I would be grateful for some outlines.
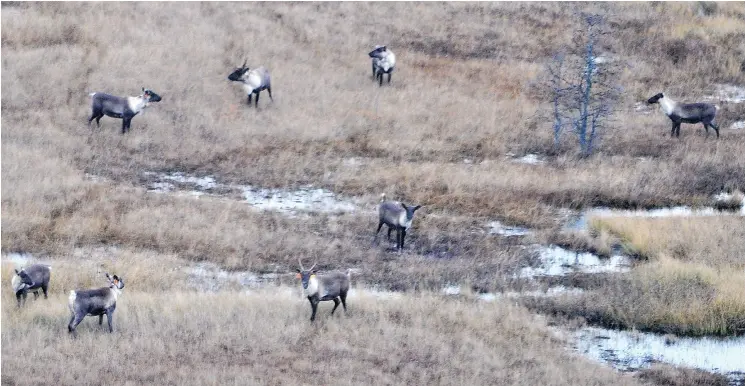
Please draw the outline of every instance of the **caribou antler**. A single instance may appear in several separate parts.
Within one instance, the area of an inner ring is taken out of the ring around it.
[[[298,258],[298,261],[301,271],[305,271],[304,267],[303,266],[300,258]]]
[[[312,272],[316,265],[317,265],[317,260],[309,270],[310,271]]]
[[[244,62],[241,68],[246,68],[247,61],[247,57],[244,61]]]

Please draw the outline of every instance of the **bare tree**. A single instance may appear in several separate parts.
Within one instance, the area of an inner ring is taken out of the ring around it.
[[[574,33],[571,46],[566,47],[555,55],[547,67],[553,111],[554,146],[558,148],[561,138],[561,133],[566,126],[570,127],[576,136],[583,157],[591,155],[603,131],[608,124],[619,95],[619,88],[613,84],[617,73],[616,67],[598,53],[607,34],[604,16],[581,13],[579,17],[582,25]]]

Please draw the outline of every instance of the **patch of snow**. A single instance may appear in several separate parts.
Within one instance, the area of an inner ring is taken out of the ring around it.
[[[491,234],[495,234],[507,237],[516,236],[523,236],[527,235],[531,233],[529,229],[521,227],[505,226],[498,221],[491,221],[485,225],[489,228],[488,233]]]
[[[651,114],[654,112],[654,108],[650,107],[646,102],[636,102],[634,105],[634,111],[646,115]]]
[[[12,262],[16,267],[24,267],[30,264],[32,264],[35,259],[33,255],[29,253],[9,253],[3,256],[3,260]]]
[[[202,190],[207,190],[215,188],[217,184],[213,176],[198,177],[190,176],[184,174],[180,172],[176,172],[168,174],[159,174],[151,172],[146,172],[145,175],[154,175],[158,176],[160,180],[167,180],[176,182],[184,184],[191,184],[196,185],[196,187]]]
[[[332,192],[310,186],[295,190],[257,188],[249,185],[231,185],[218,183],[213,176],[197,177],[180,173],[164,173],[146,172],[145,175],[149,176],[156,181],[148,183],[148,191],[159,193],[177,194],[198,197],[205,195],[216,197],[227,197],[233,192],[240,192],[243,200],[253,207],[259,210],[267,210],[284,212],[295,216],[299,212],[320,212],[327,213],[350,212],[357,210],[358,206],[353,202],[341,199]],[[180,190],[176,183],[193,185],[196,190]],[[222,190],[220,194],[208,193],[218,189]]]
[[[745,87],[742,87],[730,84],[720,84],[716,86],[716,90],[714,95],[704,97],[705,100],[726,102],[731,103],[740,103],[745,102]]]
[[[233,287],[238,287],[244,289],[253,289],[266,287],[270,284],[276,282],[280,275],[275,273],[259,274],[247,271],[227,271],[212,263],[199,263],[197,265],[185,268],[188,275],[188,282],[191,287],[204,291],[211,292],[215,292]]]
[[[314,212],[354,212],[358,207],[352,203],[338,199],[334,193],[323,189],[319,189],[305,188],[293,191],[282,190],[278,189],[259,189],[255,190],[251,187],[245,187],[243,191],[243,196],[246,202],[250,205],[261,210],[273,210],[283,212],[305,211]]]
[[[523,156],[522,157],[512,158],[512,162],[533,165],[540,165],[545,164],[546,161],[542,159],[541,158],[540,156],[536,154],[531,153]]]
[[[611,61],[612,60],[607,57],[603,56],[597,56],[593,57],[593,62],[596,64],[603,64],[607,63]]]

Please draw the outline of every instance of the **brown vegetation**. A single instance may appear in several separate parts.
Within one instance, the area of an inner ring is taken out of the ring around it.
[[[683,335],[739,335],[745,333],[745,274],[743,270],[745,249],[745,218],[723,215],[710,217],[681,217],[659,218],[606,217],[591,219],[594,229],[604,229],[616,236],[627,251],[649,261],[638,265],[628,274],[606,277],[598,281],[579,280],[589,291],[580,296],[529,300],[528,305],[547,312],[582,317],[594,323],[616,328],[630,328]]]
[[[209,260],[225,268],[287,273],[298,257],[318,261],[322,269],[361,268],[357,282],[398,290],[438,290],[452,282],[490,291],[514,286],[510,275],[532,259],[520,244],[555,237],[566,209],[602,205],[627,208],[710,203],[712,194],[745,189],[744,133],[726,129],[745,112],[744,104],[721,103],[721,140],[705,140],[700,126],[684,126],[679,140],[669,138],[668,119],[655,110],[635,110],[635,104],[662,90],[686,102],[714,94],[716,84],[745,84],[745,10],[737,3],[588,3],[106,3],[2,2],[2,252],[27,251],[55,263],[49,307],[38,301],[20,314],[9,306],[9,267],[3,265],[3,383],[97,383],[102,379],[82,370],[93,362],[99,371],[145,383],[215,382],[300,383],[316,378],[321,383],[415,383],[612,384],[634,381],[562,352],[540,323],[522,308],[442,300],[425,294],[395,303],[350,303],[358,314],[309,328],[304,317],[307,304],[271,294],[281,307],[260,297],[184,293],[181,265]],[[551,55],[572,36],[575,8],[606,13],[613,33],[602,54],[621,62],[624,95],[612,125],[591,159],[579,160],[569,132],[561,148],[553,149],[550,123],[540,118],[547,105],[530,91]],[[214,176],[224,182],[285,189],[311,184],[360,200],[361,210],[343,215],[313,214],[304,219],[255,210],[235,199],[195,198],[146,193],[147,171],[175,171]],[[65,290],[99,284],[95,276],[101,265],[130,279],[116,323],[121,329],[107,345],[91,319],[83,322],[77,342],[66,340]],[[393,198],[424,204],[407,239],[407,250],[401,255],[371,245],[376,219],[373,208],[382,192]],[[143,86],[155,90],[164,100],[133,119],[131,133],[121,136],[118,121],[103,117],[101,129],[86,127],[91,91],[134,96]],[[225,77],[246,58],[250,67],[265,65],[272,73],[274,102],[248,109],[243,93]],[[368,50],[381,42],[393,48],[399,58],[393,84],[379,89],[370,77]],[[732,234],[714,249],[675,239],[690,263],[708,260],[732,263],[740,246]],[[485,223],[494,220],[539,228],[540,235],[511,239],[485,234]],[[617,226],[602,228],[598,251],[620,240],[634,244]],[[537,153],[547,161],[539,166],[514,163],[509,154]],[[638,243],[650,252],[679,257],[669,244]],[[26,379],[28,363],[54,363],[49,371]],[[729,277],[718,270],[706,287],[720,291]],[[116,246],[120,252],[94,252],[99,245]],[[157,356],[163,363],[146,370]],[[649,300],[637,297],[632,309]],[[175,299],[163,307],[164,294]],[[208,304],[219,311],[205,315]]]
[[[118,302],[113,335],[97,324],[96,318],[88,318],[79,326],[77,339],[70,338],[65,328],[69,318],[66,290],[89,281],[88,275],[70,262],[61,261],[55,266],[53,294],[48,300],[29,301],[25,310],[16,310],[11,292],[3,291],[2,329],[3,359],[2,364],[3,384],[100,384],[102,374],[118,379],[121,383],[195,384],[255,383],[260,384],[297,384],[311,382],[325,384],[409,384],[413,383],[480,384],[637,384],[632,378],[615,374],[608,369],[585,370],[588,362],[562,348],[563,343],[548,330],[545,321],[514,305],[450,300],[426,294],[387,299],[378,298],[359,289],[348,297],[349,313],[330,316],[330,307],[321,304],[315,325],[308,322],[308,305],[297,289],[280,286],[256,291],[208,293],[189,291],[189,280],[169,262],[147,263],[148,256],[125,256],[111,267],[149,267],[137,270],[127,269],[127,289]],[[29,371],[29,363],[44,364],[44,371]],[[152,270],[167,273],[161,280],[153,280]],[[101,285],[102,275],[90,285]]]

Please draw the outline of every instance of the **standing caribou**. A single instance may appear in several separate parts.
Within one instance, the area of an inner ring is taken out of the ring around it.
[[[244,89],[248,96],[247,98],[247,102],[250,108],[253,93],[256,95],[255,107],[258,107],[259,98],[261,90],[268,90],[269,99],[273,101],[271,90],[271,81],[269,72],[265,67],[261,66],[252,70],[246,67],[247,59],[241,67],[234,70],[227,78],[231,81],[241,82]]]
[[[672,122],[672,127],[671,136],[680,137],[680,129],[681,123],[702,123],[706,132],[706,136],[710,135],[708,128],[711,127],[716,133],[718,139],[719,137],[719,128],[714,122],[717,109],[716,105],[704,103],[680,104],[661,93],[659,93],[648,99],[647,103],[652,104],[659,103],[661,110],[669,117]]]
[[[422,205],[408,206],[404,203],[395,201],[385,201],[385,193],[382,193],[379,208],[379,223],[375,235],[374,242],[377,241],[378,234],[384,224],[388,226],[388,241],[390,241],[391,230],[395,229],[397,233],[396,246],[397,250],[403,250],[404,246],[404,241],[407,231],[410,227],[416,210],[420,209]]]
[[[388,83],[390,83],[393,70],[395,66],[396,60],[395,54],[384,45],[376,45],[374,50],[373,50],[368,54],[372,59],[372,70],[373,78],[379,80],[379,86],[382,86],[383,80],[383,74],[388,74]]]
[[[351,270],[347,270],[346,274],[339,272],[334,272],[320,276],[316,274],[315,263],[309,270],[304,268],[300,259],[298,259],[299,266],[297,275],[301,280],[304,294],[308,299],[312,308],[311,322],[315,320],[318,303],[322,301],[334,301],[334,306],[331,313],[332,316],[341,302],[345,312],[347,311],[346,300],[350,285]]]
[[[69,308],[72,314],[68,327],[70,333],[76,336],[76,326],[88,315],[99,316],[99,325],[101,325],[103,320],[103,315],[107,316],[109,332],[113,332],[112,322],[117,300],[121,293],[124,286],[124,281],[115,274],[112,278],[107,272],[105,275],[109,283],[108,287],[84,290],[75,290],[71,291],[68,299]]]
[[[12,287],[17,299],[17,304],[20,308],[25,303],[28,292],[33,292],[36,300],[39,296],[38,290],[43,290],[44,298],[47,299],[48,288],[51,275],[51,266],[39,264],[34,264],[20,270],[15,269],[15,274],[11,280]]]
[[[157,102],[161,101],[161,97],[151,90],[143,87],[141,95],[134,97],[121,97],[103,93],[95,92],[90,94],[92,101],[92,114],[88,121],[89,127],[92,120],[96,119],[97,126],[100,127],[100,119],[105,115],[110,117],[122,119],[122,135],[130,129],[131,119],[148,106],[152,102]]]

